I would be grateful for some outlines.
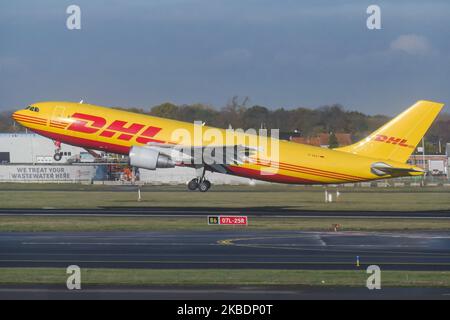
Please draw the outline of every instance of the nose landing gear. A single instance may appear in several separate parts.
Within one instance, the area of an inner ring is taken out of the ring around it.
[[[61,143],[62,142],[54,140],[56,141],[53,141],[55,146],[55,152],[53,157],[55,161],[60,161],[62,158],[62,153],[60,152],[61,148]]]
[[[62,158],[62,153],[60,152],[56,152],[58,153],[55,153],[53,157],[55,161],[60,161]]]

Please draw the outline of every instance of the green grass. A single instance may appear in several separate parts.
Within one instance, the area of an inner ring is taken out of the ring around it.
[[[173,270],[119,269],[82,269],[81,274],[82,285],[134,285],[138,286],[155,285],[293,285],[316,286],[365,286],[368,275],[364,269],[345,271],[315,270],[245,270],[223,269]],[[64,269],[50,268],[0,268],[0,285],[48,284],[47,285],[65,284],[68,276]],[[394,271],[382,271],[382,286],[425,287],[450,287],[450,272]]]
[[[407,211],[450,210],[450,188],[365,188],[356,189],[350,188],[340,188],[341,195],[337,201],[332,203],[324,203],[324,189],[319,187],[288,186],[280,185],[246,186],[215,186],[208,193],[190,192],[183,186],[145,186],[142,190],[142,201],[137,201],[137,186],[127,186],[65,185],[14,184],[8,185],[0,184],[0,208],[43,208],[47,207],[62,208],[133,207],[195,207],[226,208],[267,207],[289,208],[303,210],[345,210],[356,211],[360,210],[381,211]]]
[[[450,231],[450,219],[392,219],[336,218],[277,218],[249,217],[249,226],[207,226],[206,217],[186,217],[180,218],[170,217],[82,217],[58,216],[54,217],[46,216],[0,216],[0,232],[32,232],[55,231],[148,231],[207,230],[240,230],[244,231],[257,230],[286,230],[303,231],[307,230],[328,231],[332,229],[332,224],[340,224],[343,231],[416,231],[421,230]]]
[[[130,184],[116,184],[112,185],[104,184],[88,184],[66,183],[26,183],[0,182],[0,191],[93,191],[136,191],[138,186]],[[325,186],[291,185],[273,183],[275,184],[258,184],[254,186],[246,185],[213,185],[211,192],[221,192],[225,191],[234,192],[295,192],[302,191],[323,192]],[[438,192],[445,192],[450,193],[450,187],[435,186],[417,187],[359,187],[350,187],[340,186],[339,189],[348,192],[372,192],[374,191],[382,193],[402,192],[429,192],[433,193]],[[186,192],[186,186],[182,184],[180,185],[156,185],[146,184],[141,186],[141,190],[155,192],[179,191]],[[335,190],[337,186],[328,186],[329,189]]]

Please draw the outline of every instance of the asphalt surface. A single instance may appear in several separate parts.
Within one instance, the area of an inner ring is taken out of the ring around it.
[[[0,216],[152,216],[173,217],[200,216],[224,214],[233,215],[261,216],[268,217],[324,217],[391,218],[426,219],[427,218],[450,219],[450,211],[306,211],[294,209],[287,207],[260,207],[238,208],[226,208],[216,207],[212,208],[204,207],[191,207],[187,208],[181,207],[112,207],[92,209],[58,209],[57,208],[34,208],[0,209]]]
[[[197,286],[131,287],[84,287],[80,290],[67,290],[67,288],[52,286],[48,287],[42,286],[10,286],[8,287],[0,287],[0,300],[28,300],[32,299],[45,300],[51,299],[66,300],[94,300],[98,299],[113,300],[218,300],[227,300],[231,299],[237,303],[249,303],[241,300],[332,300],[362,299],[367,300],[392,299],[419,299],[450,300],[450,288],[382,288],[378,290],[370,290],[366,288],[336,287],[302,287],[288,286],[266,287],[245,287],[215,286],[211,287],[205,286],[201,287]],[[188,302],[189,306],[196,303]]]
[[[137,268],[172,269],[216,268],[257,269],[355,269],[358,256],[361,269],[375,263],[385,270],[450,270],[450,235],[446,233],[383,233],[337,232],[249,231],[216,231],[126,232],[41,233],[0,233],[0,267],[66,267],[72,263],[85,268]]]

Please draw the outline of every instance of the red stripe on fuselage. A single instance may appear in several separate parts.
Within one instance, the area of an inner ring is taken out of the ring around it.
[[[341,173],[323,170],[320,169],[301,166],[285,163],[280,162],[280,163],[273,161],[263,161],[258,159],[254,161],[256,164],[269,167],[278,168],[285,170],[304,173],[314,175],[332,178],[340,180],[355,181],[361,180],[365,180],[364,178],[356,176],[349,175]]]
[[[16,118],[16,120],[26,123],[38,124],[41,125],[45,126],[46,124],[46,122],[43,122],[35,120],[24,119]]]
[[[360,177],[346,174],[342,173],[324,170],[319,169],[315,168],[312,168],[301,166],[291,164],[280,162],[281,165],[291,166],[292,167],[300,169],[313,170],[324,173],[331,174],[338,176],[345,177],[343,178],[358,179],[365,179]]]
[[[265,181],[281,183],[292,184],[316,184],[321,182],[312,180],[279,174],[262,174],[260,170],[236,166],[230,166],[232,165],[226,167],[231,173],[239,176],[261,180]]]
[[[21,118],[24,119],[28,119],[37,121],[41,121],[46,123],[47,121],[47,119],[38,117],[31,116],[19,114],[14,114],[13,117],[14,119],[18,118],[17,119]]]
[[[323,177],[330,178],[337,180],[352,181],[352,182],[361,180],[365,180],[362,178],[357,177],[353,178],[343,177],[340,174],[336,173],[327,173],[330,171],[322,171],[324,170],[310,168],[306,169],[299,169],[300,166],[295,166],[293,165],[289,166],[282,164],[278,166],[274,166],[263,163],[257,160],[256,164],[272,168],[277,168],[279,169],[288,171],[301,173]]]

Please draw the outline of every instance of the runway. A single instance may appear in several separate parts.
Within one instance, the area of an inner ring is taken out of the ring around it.
[[[372,264],[378,265],[384,270],[450,270],[450,235],[446,233],[427,232],[412,233],[313,232],[277,231],[237,231],[212,231],[130,232],[99,232],[65,233],[46,232],[32,233],[0,233],[0,267],[66,267],[74,263],[83,268],[139,268],[162,269],[209,269],[213,268],[230,269],[315,269],[348,270],[367,267]],[[355,266],[358,255],[361,266]]]
[[[327,287],[269,286],[248,287],[244,286],[168,286],[130,287],[125,286],[109,287],[84,287],[80,290],[70,291],[61,286],[9,286],[0,288],[0,300],[47,300],[51,299],[66,300],[159,300],[218,300],[222,304],[224,300],[233,300],[240,304],[244,300],[325,300],[329,299],[336,300],[360,299],[367,300],[382,300],[401,299],[408,300],[421,299],[450,300],[450,288],[384,288],[380,290],[369,290],[363,287],[358,288],[352,287]]]
[[[285,218],[292,217],[300,217],[309,218],[313,217],[322,218],[334,217],[349,218],[397,218],[420,219],[432,218],[435,219],[450,219],[450,211],[334,211],[312,211],[302,210],[286,207],[252,207],[248,208],[210,207],[141,207],[111,207],[88,209],[65,209],[46,207],[48,208],[34,208],[0,209],[0,216],[106,216],[118,216],[122,217],[145,216],[177,217],[202,216],[223,214],[228,215],[239,215],[256,216]]]

